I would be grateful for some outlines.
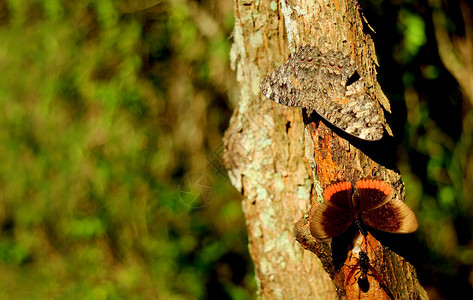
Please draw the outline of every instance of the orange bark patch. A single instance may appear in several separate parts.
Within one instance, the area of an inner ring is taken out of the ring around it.
[[[340,270],[342,278],[344,278],[345,285],[346,299],[391,299],[383,288],[381,283],[372,275],[370,270],[367,275],[367,279],[369,283],[369,290],[365,292],[361,290],[358,284],[358,280],[361,273],[359,269],[360,268],[359,259],[359,254],[350,251],[344,265]],[[380,259],[376,255],[376,250],[380,245],[376,239],[372,235],[368,233],[366,240],[360,236],[355,244],[359,246],[363,252],[367,254],[369,258],[371,266],[376,269],[375,262]],[[360,244],[359,241],[363,241]]]

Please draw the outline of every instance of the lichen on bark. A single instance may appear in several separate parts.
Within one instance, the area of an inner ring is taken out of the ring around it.
[[[389,111],[389,104],[376,80],[376,57],[372,40],[364,32],[356,1],[252,1],[236,1],[234,42],[231,52],[231,61],[240,86],[240,99],[224,138],[226,147],[224,157],[233,185],[242,192],[244,199],[242,203],[247,221],[249,240],[249,250],[255,265],[259,296],[268,299],[333,299],[346,297],[341,273],[334,267],[330,244],[315,240],[308,232],[307,214],[321,197],[322,191],[331,181],[339,179],[354,180],[362,176],[374,175],[392,184],[400,200],[405,196],[400,175],[395,168],[391,157],[376,155],[377,151],[386,150],[373,144],[367,146],[335,133],[320,120],[304,117],[299,109],[287,108],[267,100],[259,93],[259,84],[263,76],[284,62],[288,54],[304,44],[315,44],[323,50],[335,49],[350,55],[359,67],[359,75],[367,77],[373,96]],[[385,250],[381,244],[373,242],[377,251],[381,251],[384,262],[397,267],[387,271],[385,276],[393,276],[393,282],[387,280],[391,287],[395,287],[398,295],[409,295],[415,298],[423,298],[424,293],[416,278],[414,268],[393,252]],[[399,288],[395,283],[403,280],[399,276],[400,272],[411,274],[408,288]]]

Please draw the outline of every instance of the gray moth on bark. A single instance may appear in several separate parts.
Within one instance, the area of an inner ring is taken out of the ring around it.
[[[382,109],[376,101],[366,92],[363,77],[352,81],[348,84],[350,78],[355,74],[357,67],[351,59],[341,52],[333,50],[323,53],[315,46],[307,45],[301,47],[289,57],[286,62],[264,78],[260,85],[263,95],[275,102],[289,106],[306,108],[309,113],[316,112],[331,124],[360,139],[373,141],[381,139],[384,133],[384,114]]]

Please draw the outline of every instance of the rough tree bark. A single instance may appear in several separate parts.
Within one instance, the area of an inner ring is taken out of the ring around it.
[[[388,112],[389,105],[376,80],[376,56],[372,40],[363,30],[366,25],[361,21],[357,0],[324,1],[320,0],[270,1],[235,0],[235,18],[234,43],[230,54],[240,87],[240,99],[225,136],[226,151],[224,157],[232,183],[244,194],[243,208],[246,216],[249,239],[249,250],[255,265],[259,296],[268,299],[332,299],[339,298],[388,299],[387,295],[377,280],[370,278],[371,289],[365,294],[347,276],[357,261],[346,246],[338,246],[337,242],[315,240],[310,234],[307,220],[326,186],[336,180],[355,181],[364,177],[376,177],[391,184],[398,199],[404,199],[404,188],[399,172],[395,169],[393,150],[388,138],[378,142],[361,142],[330,128],[321,120],[308,118],[300,109],[287,108],[267,100],[261,94],[259,85],[263,77],[285,61],[289,54],[302,45],[314,44],[323,50],[336,49],[350,55],[357,64],[359,75],[366,78],[370,92]],[[418,299],[427,297],[417,278],[414,266],[397,254],[410,243],[408,237],[394,238],[380,234],[377,238],[383,240],[383,245],[369,234],[367,243],[372,266],[378,270],[383,281],[397,299]],[[388,250],[386,244],[399,251]]]

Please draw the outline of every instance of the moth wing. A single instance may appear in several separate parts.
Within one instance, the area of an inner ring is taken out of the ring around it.
[[[359,180],[356,184],[356,191],[359,197],[353,197],[356,199],[353,201],[360,201],[354,204],[355,207],[359,208],[360,211],[367,211],[374,208],[381,206],[391,200],[392,196],[392,189],[390,185],[386,182],[381,180],[367,179]]]
[[[323,55],[315,46],[306,45],[300,48],[290,56],[287,61],[263,79],[260,85],[260,89],[265,96],[274,102],[290,106],[307,108],[310,112],[314,110],[330,123],[350,134],[364,140],[380,140],[384,133],[384,115],[380,106],[364,90],[364,82],[360,79],[347,86],[348,78],[354,74],[356,67],[349,57],[339,51],[330,51]]]
[[[364,83],[361,78],[348,86],[347,85],[348,78],[354,74],[356,67],[349,57],[340,52],[336,52],[332,51],[322,58],[321,62],[316,101],[314,108],[316,112],[333,125],[352,135],[365,140],[377,140],[381,139],[384,133],[384,115],[381,108],[368,93],[365,92]]]
[[[343,209],[338,207],[329,205],[325,203],[322,203],[317,206],[313,215],[310,221],[310,230],[313,237],[321,239],[334,237],[339,235],[346,231],[353,222],[355,216],[353,212],[347,209]]]
[[[329,186],[324,190],[323,197],[325,202],[318,204],[310,221],[310,229],[313,236],[320,239],[333,237],[337,236],[346,231],[353,222],[356,215],[351,206],[352,190],[352,186],[350,182],[339,182]]]
[[[350,59],[350,58],[339,51],[329,51],[320,58],[320,70],[318,75],[319,79],[317,83],[318,87],[318,98],[339,99],[347,94],[347,80],[353,75],[356,70],[356,66]],[[317,103],[320,105],[326,105],[325,101],[324,103]]]
[[[318,104],[315,108],[316,112],[329,122],[349,134],[361,139],[373,141],[382,139],[384,132],[384,115],[381,109],[367,93],[359,93],[349,96],[343,95],[337,98],[331,98],[323,96],[319,98]]]
[[[320,55],[319,50],[312,46],[303,46],[290,56],[288,60],[274,71],[265,77],[260,84],[260,88],[263,94],[269,99],[277,103],[283,104],[287,106],[302,107],[312,109],[317,87],[316,84]]]
[[[395,199],[387,202],[383,205],[363,213],[361,217],[363,223],[375,229],[393,233],[411,233],[417,230],[418,224],[415,214],[403,201]]]

